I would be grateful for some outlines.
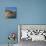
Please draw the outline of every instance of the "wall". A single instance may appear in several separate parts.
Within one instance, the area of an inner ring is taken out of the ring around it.
[[[46,0],[0,0],[0,44],[3,43],[8,43],[7,37],[10,31],[11,33],[11,31],[14,32],[12,31],[16,32],[19,31],[17,29],[17,25],[20,24],[46,24]],[[17,18],[15,19],[6,19],[4,16],[4,8],[8,6],[16,6],[17,10]],[[16,41],[17,43],[17,40]]]

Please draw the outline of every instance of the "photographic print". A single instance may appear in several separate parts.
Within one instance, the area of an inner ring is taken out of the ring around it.
[[[16,7],[6,7],[5,10],[5,16],[8,18],[16,18]]]

